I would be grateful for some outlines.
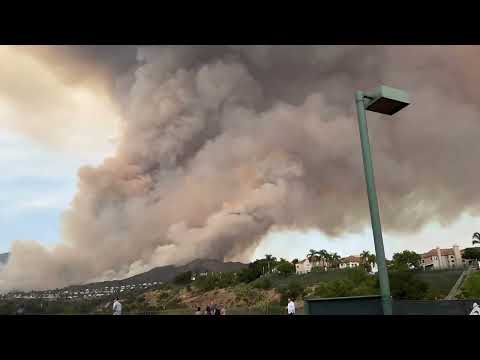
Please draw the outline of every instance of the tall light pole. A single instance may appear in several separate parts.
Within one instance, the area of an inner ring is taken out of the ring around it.
[[[374,179],[373,162],[371,154],[365,110],[392,115],[406,106],[410,104],[407,94],[403,91],[385,86],[381,86],[371,92],[365,93],[361,91],[356,91],[355,96],[363,160],[366,183],[374,241],[382,301],[383,311],[385,315],[392,315],[392,306],[388,274],[386,265],[378,203]]]

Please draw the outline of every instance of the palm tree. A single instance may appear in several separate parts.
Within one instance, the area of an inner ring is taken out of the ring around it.
[[[341,258],[336,252],[328,255],[330,256],[331,267],[335,268],[338,267],[339,263],[341,259]]]
[[[317,259],[317,251],[313,249],[310,249],[308,254],[306,256],[309,261],[310,263],[311,261],[311,263]]]
[[[367,272],[371,272],[371,265],[370,260],[372,255],[368,252],[370,251],[364,251],[360,254],[361,262],[367,271]]]
[[[480,234],[479,232],[475,232],[473,235],[472,240],[473,238],[472,245],[479,244],[480,244]]]
[[[362,258],[362,261],[365,261],[370,254],[369,251],[365,251],[367,250],[363,251],[360,255],[361,260]]]
[[[376,262],[376,258],[375,254],[370,254],[367,260],[368,260],[368,262],[370,266],[370,271],[372,271],[372,267]]]
[[[268,268],[268,272],[270,273],[272,269],[272,262],[274,265],[276,261],[276,257],[273,256],[269,254],[265,255],[265,257],[267,264]]]
[[[322,250],[318,251],[318,258],[322,261],[322,265],[325,266],[327,262],[329,255],[327,251],[325,250]]]

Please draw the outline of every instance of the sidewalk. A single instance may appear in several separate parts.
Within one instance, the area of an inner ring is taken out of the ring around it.
[[[455,284],[450,291],[445,300],[452,300],[456,299],[456,296],[461,286],[470,273],[473,271],[473,267],[469,266],[460,276]]]

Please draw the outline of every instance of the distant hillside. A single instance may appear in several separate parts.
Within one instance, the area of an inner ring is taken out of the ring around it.
[[[10,254],[8,253],[2,253],[4,254],[0,254],[0,265],[3,265],[7,263],[8,259]]]
[[[168,282],[173,280],[176,275],[187,271],[198,272],[226,272],[238,270],[249,266],[245,264],[237,262],[226,262],[226,263],[216,260],[201,260],[199,259],[182,266],[175,266],[171,265],[153,268],[149,271],[125,279],[119,280],[109,281],[93,283],[80,286],[72,286],[69,288],[79,288],[87,286],[93,288],[106,286],[111,287],[152,282]]]

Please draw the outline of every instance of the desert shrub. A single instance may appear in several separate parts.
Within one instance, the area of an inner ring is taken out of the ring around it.
[[[288,301],[288,298],[295,299],[299,299],[303,297],[304,296],[305,288],[303,284],[297,280],[291,280],[286,287],[283,287],[279,289],[280,295],[281,295],[280,304],[282,305],[286,305]]]
[[[244,302],[248,305],[253,305],[259,302],[264,300],[264,296],[261,290],[256,289],[249,285],[245,284],[236,285],[233,289],[234,294],[237,299]]]
[[[268,276],[264,276],[264,277],[259,278],[254,281],[251,283],[252,287],[259,289],[269,289],[272,287],[272,283],[270,278]]]
[[[300,282],[296,280],[293,280],[289,282],[289,283],[286,290],[287,290],[287,295],[295,299],[298,298],[302,297],[304,293],[304,285]]]
[[[237,284],[238,282],[237,276],[232,272],[227,272],[225,273],[211,273],[206,276],[202,276],[198,278],[195,282],[195,286],[199,289],[203,291],[210,291],[219,288],[225,288],[233,286]]]

